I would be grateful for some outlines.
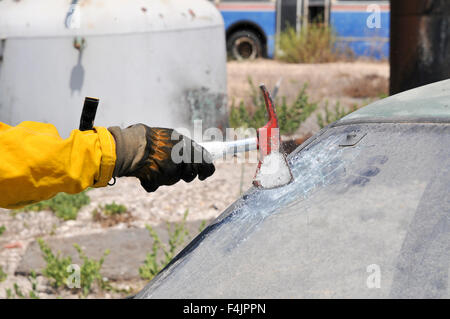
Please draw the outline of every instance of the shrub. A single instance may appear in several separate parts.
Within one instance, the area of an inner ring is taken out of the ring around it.
[[[323,117],[321,113],[317,114],[317,122],[319,126],[321,129],[330,124],[338,120],[356,110],[359,108],[357,104],[353,105],[347,112],[343,107],[341,107],[339,102],[337,102],[333,110],[330,111],[328,108],[328,102],[325,108],[325,117]]]
[[[307,84],[305,84],[298,94],[292,105],[289,107],[287,106],[285,97],[283,97],[283,101],[277,113],[280,129],[280,134],[290,134],[294,132],[299,128],[300,124],[304,122],[317,108],[317,104],[309,101],[309,97],[306,93]]]
[[[189,235],[189,233],[185,225],[188,213],[186,209],[182,222],[176,223],[173,227],[168,223],[166,224],[169,235],[168,246],[162,243],[157,233],[150,225],[145,226],[148,230],[150,235],[153,239],[152,251],[148,253],[144,262],[144,265],[139,268],[140,278],[150,280],[160,272],[173,258],[177,249],[184,243],[185,237]],[[158,254],[161,250],[164,256],[163,260],[159,260]]]
[[[279,60],[290,63],[318,63],[333,62],[351,55],[350,51],[336,48],[336,36],[334,31],[329,26],[325,26],[317,23],[312,23],[306,28],[302,28],[299,35],[293,27],[287,27],[285,31],[281,32],[279,39],[279,50],[276,56]]]
[[[73,244],[83,262],[80,273],[81,275],[81,283],[83,296],[87,296],[91,292],[93,283],[97,283],[100,288],[103,289],[107,287],[100,273],[105,257],[111,252],[108,250],[106,250],[101,258],[97,261],[93,259],[89,259],[78,244]]]
[[[51,199],[43,201],[27,206],[22,210],[27,211],[40,211],[48,209],[54,212],[56,216],[64,220],[76,219],[79,211],[85,205],[89,204],[90,199],[84,190],[82,193],[76,194],[59,193]]]
[[[3,234],[6,229],[7,228],[3,225],[1,226],[0,227],[0,236]]]
[[[43,271],[43,275],[50,280],[51,285],[56,289],[65,287],[67,283],[67,278],[69,275],[67,271],[68,267],[73,264],[71,256],[61,257],[59,251],[56,256],[47,244],[40,238],[37,240],[46,263],[46,267]],[[92,290],[93,283],[97,283],[100,288],[103,289],[110,288],[104,282],[100,273],[105,257],[109,254],[109,250],[105,251],[103,256],[98,261],[88,258],[84,252],[78,244],[73,244],[78,253],[80,258],[83,262],[80,268],[80,284],[82,288],[82,295],[87,296]]]
[[[298,94],[292,105],[288,106],[285,97],[282,98],[282,102],[280,106],[276,108],[277,117],[280,130],[280,134],[292,134],[317,108],[317,104],[309,101],[309,98],[306,92],[307,84],[305,84]],[[234,128],[242,127],[243,128],[259,128],[265,125],[267,121],[266,109],[264,99],[258,88],[253,83],[251,77],[249,77],[248,82],[250,86],[251,94],[250,92],[252,104],[246,108],[243,101],[240,102],[239,107],[235,107],[235,101],[233,100],[230,113],[230,125]],[[277,101],[273,101],[277,105]]]
[[[38,238],[37,241],[39,245],[43,258],[46,263],[46,266],[42,272],[44,276],[50,280],[50,284],[56,289],[66,286],[66,279],[68,275],[67,270],[68,266],[72,265],[72,259],[70,256],[66,257],[61,257],[59,252],[55,255],[49,246],[45,242],[42,238]]]

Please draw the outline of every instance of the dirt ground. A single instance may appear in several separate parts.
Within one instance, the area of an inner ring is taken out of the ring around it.
[[[15,282],[26,291],[31,286],[25,277],[14,275],[15,270],[25,252],[28,245],[38,237],[49,238],[67,237],[105,231],[105,227],[93,220],[92,211],[99,205],[114,202],[125,205],[131,214],[131,218],[124,223],[117,224],[109,228],[120,229],[132,227],[144,228],[146,224],[155,225],[164,221],[176,222],[181,220],[185,211],[189,211],[188,220],[204,220],[214,218],[239,197],[241,191],[249,188],[256,168],[256,164],[242,164],[229,161],[216,164],[216,174],[204,182],[196,180],[189,184],[182,182],[170,187],[162,187],[157,192],[149,194],[142,190],[138,181],[133,178],[123,178],[118,180],[115,186],[88,191],[91,203],[81,209],[76,220],[62,222],[49,211],[21,213],[13,214],[8,210],[0,209],[0,226],[5,226],[6,230],[0,237],[0,264],[7,275],[6,280],[0,283],[0,298],[5,298],[7,288],[12,288]],[[387,93],[389,73],[388,63],[366,62],[318,64],[287,64],[269,60],[260,60],[252,62],[228,62],[228,90],[230,105],[233,96],[237,102],[241,99],[248,101],[250,89],[247,80],[250,75],[255,85],[264,82],[268,88],[273,88],[276,82],[282,78],[279,96],[286,96],[288,100],[292,100],[303,86],[304,82],[309,84],[307,91],[313,101],[321,102],[319,112],[323,111],[324,101],[328,100],[331,104],[339,100],[344,106],[348,107],[355,103],[367,103],[378,98],[382,94]],[[309,132],[316,133],[319,128],[316,122],[316,116],[314,113],[295,134],[301,136]],[[38,289],[40,298],[53,298],[58,297],[49,291],[44,278],[38,276]],[[123,287],[130,287],[136,290],[141,288],[144,282],[140,280],[132,282],[117,283]],[[124,296],[119,294],[101,293],[90,297],[114,298]],[[77,296],[65,293],[58,295],[68,298]]]

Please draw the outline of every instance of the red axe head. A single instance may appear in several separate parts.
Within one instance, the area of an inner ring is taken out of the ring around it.
[[[278,187],[290,183],[293,179],[284,153],[281,148],[281,144],[277,117],[275,112],[275,108],[270,94],[264,85],[259,85],[263,95],[268,116],[268,121],[266,125],[258,129],[257,132],[258,147],[260,151],[260,158],[253,183],[256,187],[271,188]],[[264,163],[267,158],[268,163]],[[261,169],[263,165],[265,169]]]
[[[260,87],[264,98],[266,109],[268,116],[268,121],[266,125],[261,128],[257,129],[258,147],[260,150],[262,157],[271,154],[272,150],[279,151],[280,145],[280,137],[278,124],[278,120],[276,115],[274,106],[273,101],[269,93],[264,84],[261,84]]]

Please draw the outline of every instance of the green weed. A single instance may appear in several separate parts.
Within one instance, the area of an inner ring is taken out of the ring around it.
[[[114,202],[113,203],[102,206],[101,205],[92,211],[92,216],[94,221],[101,223],[103,227],[110,227],[119,223],[126,223],[132,220],[132,215],[125,206]]]
[[[235,100],[233,100],[230,113],[230,125],[234,128],[259,128],[265,125],[267,121],[266,109],[264,99],[258,88],[253,83],[253,82],[250,76],[248,79],[251,91],[250,93],[252,104],[246,107],[242,100],[237,108],[235,105]],[[301,123],[305,121],[317,107],[317,103],[310,102],[306,91],[307,85],[305,84],[298,94],[296,98],[292,104],[288,106],[285,97],[282,97],[282,101],[280,106],[276,108],[279,126],[280,130],[280,134],[291,134],[297,130]]]
[[[354,111],[358,109],[358,105],[354,105],[347,111],[342,107],[341,107],[339,102],[337,102],[333,110],[329,110],[328,107],[328,102],[325,108],[325,116],[323,117],[321,113],[317,114],[317,122],[319,126],[321,129],[330,124],[340,119]]]
[[[68,266],[72,265],[72,259],[70,256],[66,257],[61,257],[60,252],[55,255],[49,246],[45,242],[43,239],[39,238],[37,240],[42,254],[45,262],[46,262],[46,266],[43,271],[43,275],[48,278],[52,287],[56,289],[63,288],[66,284],[66,279],[68,275],[67,270]]]
[[[92,212],[93,219],[99,221],[97,220],[103,219],[100,217],[112,217],[117,216],[123,214],[127,212],[127,209],[124,205],[113,203],[102,206],[101,205]]]
[[[83,264],[81,267],[81,280],[82,292],[83,296],[87,296],[91,292],[93,283],[97,283],[100,288],[103,289],[107,286],[106,285],[102,278],[103,278],[100,273],[105,257],[111,252],[108,250],[106,250],[103,255],[98,261],[91,259],[89,259],[78,244],[73,244],[78,253],[81,260],[83,260]]]
[[[150,235],[153,239],[153,243],[151,252],[147,254],[144,265],[139,268],[140,278],[149,280],[153,279],[173,258],[178,247],[184,244],[185,239],[189,234],[185,224],[187,218],[188,212],[187,209],[180,223],[176,223],[173,227],[168,223],[166,224],[169,235],[168,245],[163,244],[155,230],[150,225],[145,226],[148,230]],[[158,258],[159,252],[163,254],[163,259]]]
[[[4,271],[2,266],[0,266],[0,282],[2,282],[6,280],[7,276],[7,275]]]
[[[76,219],[79,211],[82,207],[90,203],[90,199],[85,190],[83,192],[76,194],[58,193],[57,195],[50,199],[26,206],[23,210],[26,211],[35,211],[50,210],[54,212],[57,217],[66,220],[71,220]]]
[[[127,209],[124,205],[118,204],[117,204],[114,202],[110,204],[106,204],[104,207],[104,211],[105,215],[109,216],[121,214],[126,212],[127,210]]]
[[[69,266],[73,264],[71,256],[61,257],[59,252],[55,255],[47,244],[40,238],[37,240],[46,263],[46,267],[43,271],[43,275],[50,280],[51,285],[56,289],[59,289],[65,287],[67,283],[68,274],[67,270]],[[78,244],[73,244],[78,253],[79,257],[83,262],[80,268],[80,285],[82,288],[82,295],[87,296],[92,291],[93,285],[96,282],[101,289],[106,289],[107,286],[102,279],[100,272],[106,256],[110,253],[108,249],[105,251],[103,256],[98,261],[93,259],[88,258],[84,252]]]
[[[29,280],[31,284],[32,288],[30,292],[29,290],[29,297],[32,299],[39,299],[39,298],[37,290],[37,275],[35,271],[33,269],[30,274]]]
[[[18,298],[23,299],[27,298],[25,293],[22,290],[20,286],[16,283],[14,283],[13,286],[14,291],[9,288],[5,289],[7,299],[13,299]],[[28,279],[30,282],[32,287],[30,291],[28,293],[28,298],[33,299],[39,299],[37,288],[37,277],[36,272],[32,271]]]
[[[206,220],[202,220],[202,221],[199,227],[198,232],[200,233],[205,229],[207,224]]]
[[[0,227],[0,236],[3,234],[6,229],[7,228],[3,225],[1,226]]]
[[[13,299],[14,297],[14,296],[10,288],[6,288],[5,290],[6,294],[6,298],[9,299]]]
[[[25,297],[21,289],[16,282],[15,284],[14,282],[13,288],[14,286],[14,291],[17,297],[24,298],[25,298]]]

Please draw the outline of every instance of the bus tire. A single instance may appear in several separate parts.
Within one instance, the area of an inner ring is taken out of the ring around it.
[[[257,34],[253,31],[247,30],[241,30],[231,34],[227,40],[227,47],[228,55],[232,58],[237,60],[254,59],[258,57],[262,56],[262,44],[260,39]]]

